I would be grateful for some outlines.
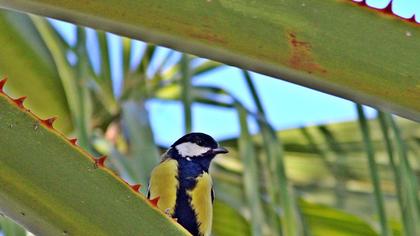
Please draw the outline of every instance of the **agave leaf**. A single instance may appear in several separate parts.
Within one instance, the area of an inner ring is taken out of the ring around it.
[[[243,236],[254,235],[256,234],[251,234],[250,229],[249,223],[245,220],[243,216],[239,214],[236,210],[229,205],[221,201],[216,200],[214,205],[213,230],[213,234],[211,235],[218,236],[234,236],[239,235]]]
[[[404,193],[403,184],[402,180],[404,176],[402,176],[398,167],[396,160],[396,156],[394,155],[394,151],[389,131],[390,129],[386,114],[382,112],[378,112],[378,117],[383,135],[389,160],[389,162],[393,172],[397,199],[399,205],[399,209],[401,213],[400,215],[402,219],[402,224],[404,228],[404,233],[407,235],[414,235],[416,225],[413,221],[415,218],[416,212],[414,211],[415,207],[411,206],[412,202],[408,201],[407,202],[408,198],[403,197]]]
[[[324,206],[317,204],[310,203],[305,201],[300,201],[300,205],[303,213],[310,227],[313,236],[330,235],[353,236],[352,235],[368,236],[367,235],[375,236],[379,235],[368,224],[361,219],[353,215]]]
[[[54,65],[52,58],[37,31],[28,16],[21,14],[0,10],[0,45],[3,45],[0,51],[0,77],[7,75],[10,77],[7,89],[8,93],[15,97],[26,96],[30,96],[31,98],[26,105],[40,116],[46,118],[53,116],[57,116],[61,119],[57,122],[57,129],[67,133],[72,130],[72,124],[67,103],[59,77]]]
[[[311,141],[303,133],[301,128],[280,131],[276,134],[281,137],[285,148],[285,161],[289,182],[294,186],[296,191],[312,201],[319,202],[332,206],[336,206],[336,174],[333,168],[337,160],[325,156],[325,150],[332,154],[332,156],[339,155],[338,159],[345,153],[347,161],[343,162],[345,169],[342,174],[342,183],[340,187],[342,203],[341,209],[355,214],[378,224],[377,212],[372,201],[372,193],[371,180],[363,146],[362,134],[354,135],[358,128],[358,122],[344,122],[333,124],[329,124],[327,130],[331,134],[328,138],[320,131],[320,126],[309,126],[304,129],[311,135]],[[409,186],[409,171],[403,171],[398,163],[400,156],[396,152],[400,147],[396,147],[397,142],[394,138],[393,143],[395,163],[389,163],[387,148],[383,141],[383,135],[377,121],[369,121],[371,139],[375,146],[377,166],[381,174],[381,186],[386,201],[385,206],[394,235],[398,235],[404,219],[404,224],[408,224],[413,228],[417,226],[414,222],[417,209],[415,199],[411,187],[395,186],[395,184]],[[216,188],[222,185],[218,182],[224,181],[231,183],[241,180],[241,173],[244,168],[241,164],[238,157],[238,138],[222,141],[222,145],[230,147],[230,154],[229,163],[222,163],[226,160],[216,161],[214,170],[216,181]],[[402,138],[407,143],[416,143],[420,127],[417,123],[402,119],[397,119],[400,128],[403,132]],[[417,156],[415,152],[407,153],[412,164],[410,171],[419,175],[420,171],[419,166],[414,164]],[[227,195],[229,189],[235,189],[230,186],[216,192],[224,191],[223,195],[217,194],[224,202],[229,200],[229,204],[235,204],[234,200],[230,201]],[[260,153],[264,145],[259,133],[253,137],[257,149]],[[401,218],[398,207],[398,198],[397,194],[401,194],[404,202],[403,211],[405,215]],[[400,184],[393,182],[395,173],[401,177]],[[303,213],[303,223],[308,224],[307,215]],[[266,186],[268,182],[262,182],[261,186]],[[268,196],[264,195],[263,199],[267,200]],[[235,207],[239,212],[240,207]],[[324,130],[327,126],[321,126]],[[390,134],[390,138],[396,136]],[[333,143],[337,147],[332,147]]]
[[[312,203],[301,199],[299,202],[300,211],[311,235],[374,235],[378,235],[366,220],[355,215],[322,204]],[[226,179],[218,168],[213,168],[212,173],[214,174],[216,187],[216,197],[236,210],[240,215],[244,215],[244,212],[248,212],[246,215],[251,212],[250,207],[242,198],[244,193],[240,182],[235,182],[231,180],[227,183]],[[361,200],[360,196],[347,193],[349,194],[345,195],[351,198],[356,198],[356,201],[365,201],[371,198],[369,195],[363,200]],[[393,229],[395,235],[400,235],[399,223],[394,222]],[[223,227],[216,225],[220,223],[225,226],[227,222],[221,222],[215,221],[214,228]],[[305,162],[306,165],[314,165],[311,163]],[[251,224],[250,219],[246,218],[250,225]],[[231,217],[240,217],[231,215]],[[305,195],[309,197],[312,195]]]
[[[403,191],[402,192],[404,200],[408,202],[406,211],[409,216],[410,220],[415,227],[413,227],[413,232],[416,236],[420,230],[420,226],[414,222],[419,222],[420,214],[420,206],[418,192],[418,186],[417,177],[414,173],[408,157],[406,142],[402,138],[402,132],[401,130],[391,115],[388,114],[386,118],[392,128],[395,139],[396,145],[395,145],[399,158],[399,162],[398,166],[399,168],[399,172],[402,176],[402,187]]]
[[[86,5],[84,1],[50,0],[0,0],[0,6],[57,18],[177,49],[192,54],[270,75],[358,102],[385,109],[415,120],[420,120],[420,80],[417,76],[420,72],[418,48],[420,48],[420,28],[398,17],[363,7],[349,0],[335,1],[316,0],[305,3],[293,0],[278,1],[274,0],[249,2],[245,0],[198,1],[193,4],[187,0],[178,1],[164,0],[133,1],[127,0],[91,1]]]
[[[70,142],[62,135],[53,129],[50,122],[41,120],[24,108],[19,107],[3,93],[0,96],[0,132],[3,136],[0,140],[0,211],[34,233],[40,235],[136,235],[140,233],[144,235],[188,235],[187,231],[149,203],[145,196],[134,191],[120,179],[81,149]]]
[[[123,73],[125,78],[130,71],[130,66],[132,55],[132,49],[133,49],[132,45],[133,43],[131,39],[124,37],[122,37],[123,63]]]
[[[378,214],[380,220],[381,230],[381,235],[385,236],[390,235],[390,230],[385,210],[384,201],[383,191],[381,189],[379,172],[376,163],[375,156],[375,152],[370,132],[370,129],[367,123],[367,119],[363,108],[360,104],[356,104],[356,108],[358,115],[358,119],[363,138],[363,140],[366,151],[369,167],[374,193],[375,198],[375,202]]]
[[[233,97],[227,92],[220,88],[209,86],[193,86],[191,93],[193,97],[194,102],[210,105],[214,105],[220,107],[230,108],[234,108],[233,102],[235,101]],[[160,99],[167,100],[179,100],[181,97],[181,88],[180,84],[170,84],[163,87],[156,91],[155,97]]]
[[[345,204],[345,198],[343,197],[345,194],[344,185],[345,187],[345,178],[348,167],[346,165],[347,158],[346,157],[346,153],[343,149],[340,144],[337,140],[334,134],[328,127],[324,125],[319,125],[319,132],[323,137],[323,138],[328,145],[325,149],[324,153],[326,153],[324,160],[332,162],[330,169],[334,176],[336,180],[335,188],[336,196],[336,206],[341,209]]]
[[[94,90],[100,100],[103,104],[105,109],[111,114],[115,114],[118,109],[118,104],[116,103],[113,91],[111,75],[111,65],[109,51],[109,43],[105,32],[95,31],[95,38],[96,42],[99,47],[100,59],[99,58],[100,64],[100,71],[98,76],[93,71],[93,65],[91,61],[90,66],[91,75],[98,86],[98,88]],[[86,44],[83,44],[84,50],[86,53],[88,50]],[[87,54],[85,57],[87,58]]]
[[[208,60],[205,61],[197,66],[194,67],[192,73],[195,76],[203,75],[203,74],[211,72],[224,66],[223,64],[214,61]],[[201,58],[200,60],[202,60]]]
[[[251,226],[252,230],[252,235],[256,236],[263,235],[264,220],[264,216],[261,201],[261,197],[258,172],[257,157],[253,142],[249,132],[247,121],[247,115],[246,110],[238,106],[238,114],[240,122],[241,129],[241,133],[238,141],[239,151],[240,151],[239,155],[242,159],[243,164],[244,168],[243,175],[243,179],[244,191],[246,196],[247,204],[250,208],[252,213],[250,219]]]
[[[140,63],[136,69],[138,74],[146,74],[150,64],[153,60],[154,57],[156,56],[157,48],[155,45],[149,45],[151,44],[147,45],[144,51],[141,60],[140,58]]]
[[[271,186],[268,187],[269,191],[272,191],[271,196],[274,197],[273,208],[275,208],[278,202],[284,211],[284,216],[282,220],[282,230],[285,235],[298,235],[302,234],[301,220],[297,213],[296,207],[294,201],[293,189],[289,185],[286,173],[283,148],[278,136],[275,134],[273,129],[267,121],[262,103],[259,98],[257,91],[253,83],[250,75],[247,71],[243,71],[243,74],[254,101],[257,108],[258,116],[257,122],[263,139],[264,149],[266,160],[265,170],[268,170],[268,176],[267,180],[271,182]]]
[[[147,110],[143,101],[128,100],[122,104],[122,118],[124,122],[126,133],[128,136],[131,144],[129,154],[130,159],[128,160],[130,164],[131,170],[128,172],[135,173],[133,180],[141,183],[142,185],[147,186],[148,182],[148,176],[149,174],[160,159],[158,151],[154,141]]]
[[[157,50],[155,45],[147,45],[144,50],[139,64],[134,68],[132,72],[128,73],[124,80],[122,98],[122,100],[129,99],[129,98],[144,99],[148,97],[150,93],[149,87],[151,87],[151,82],[147,79],[148,75],[148,71],[149,66],[153,59],[155,55]]]
[[[193,103],[192,90],[191,75],[190,62],[191,60],[188,54],[183,54],[181,58],[181,82],[181,86],[182,90],[181,95],[183,106],[185,133],[189,133],[191,132],[193,127],[192,118],[192,107]]]
[[[85,148],[90,151],[91,149],[90,138],[92,130],[91,129],[91,123],[90,125],[92,114],[92,100],[90,97],[91,94],[87,86],[89,80],[90,70],[87,53],[86,46],[86,31],[80,27],[77,27],[77,42],[75,48],[76,54],[78,58],[77,63],[75,67],[75,75],[74,79],[78,89],[76,94],[72,94],[73,97],[78,97],[77,103],[76,124],[76,130],[79,131],[77,136],[81,146]]]

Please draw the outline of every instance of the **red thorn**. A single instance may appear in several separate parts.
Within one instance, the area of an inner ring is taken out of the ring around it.
[[[140,184],[137,184],[129,186],[132,188],[130,189],[132,189],[136,192],[138,192],[140,190],[141,186]]]
[[[97,159],[95,159],[95,165],[100,167],[104,167],[104,163],[107,158],[107,156],[103,156]]]
[[[16,99],[13,99],[14,102],[18,107],[23,108],[24,108],[23,101],[24,103],[24,100],[28,97],[24,96]]]
[[[3,78],[5,79],[0,80],[0,93],[3,93],[3,89],[5,84],[6,84],[7,81],[7,77]]]
[[[48,127],[51,128],[53,128],[53,124],[54,122],[57,118],[55,117],[53,117],[45,120],[41,120],[41,124],[42,123]]]
[[[77,145],[77,138],[71,138],[73,139],[69,139],[69,142],[74,145]]]
[[[158,201],[159,203],[160,196],[157,197],[153,199],[150,199],[149,201],[153,206],[157,207]]]

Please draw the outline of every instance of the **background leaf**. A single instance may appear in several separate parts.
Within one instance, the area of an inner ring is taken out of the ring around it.
[[[60,118],[57,122],[57,128],[64,132],[68,132],[72,130],[72,124],[67,104],[66,98],[62,96],[63,92],[63,87],[59,79],[57,72],[54,67],[54,62],[39,34],[30,20],[28,16],[11,12],[0,10],[0,44],[5,45],[0,51],[0,76],[10,76],[9,80],[7,90],[10,95],[14,97],[29,96],[32,98],[26,102],[28,106],[41,117],[46,118],[57,116]]]

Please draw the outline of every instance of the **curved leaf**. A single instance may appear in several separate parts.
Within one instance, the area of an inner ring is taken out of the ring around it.
[[[21,224],[34,233],[40,235],[182,235],[188,235],[187,231],[175,223],[162,212],[149,203],[145,196],[136,192],[106,168],[102,167],[101,162],[93,159],[83,150],[72,143],[53,129],[50,122],[41,120],[24,108],[18,106],[4,94],[0,94],[0,131],[1,135],[0,144],[0,211]]]
[[[31,98],[26,104],[41,117],[46,118],[52,116],[57,116],[61,119],[57,123],[57,129],[67,133],[72,130],[72,124],[67,103],[61,83],[52,59],[34,26],[28,17],[24,15],[0,10],[0,45],[2,45],[0,52],[0,77],[6,75],[10,77],[7,89],[10,94],[17,97],[22,96],[30,96]]]
[[[363,8],[349,0],[334,1],[317,0],[306,2],[292,0],[276,1],[218,0],[198,1],[193,4],[188,0],[173,1],[169,0],[130,1],[130,0],[91,1],[87,4],[80,0],[71,1],[65,0],[0,0],[0,6],[57,18],[174,48],[186,52],[280,78],[312,88],[396,113],[415,120],[420,120],[420,80],[418,76],[420,72],[420,57],[417,52],[420,47],[420,27],[379,11]]]

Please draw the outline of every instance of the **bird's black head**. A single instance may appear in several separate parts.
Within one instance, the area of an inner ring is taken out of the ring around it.
[[[215,155],[229,152],[224,148],[219,146],[217,142],[210,136],[206,134],[202,133],[190,133],[185,135],[179,139],[172,145],[170,151],[176,156],[181,158],[185,158],[191,160],[198,158],[209,158],[211,159],[215,157]]]

